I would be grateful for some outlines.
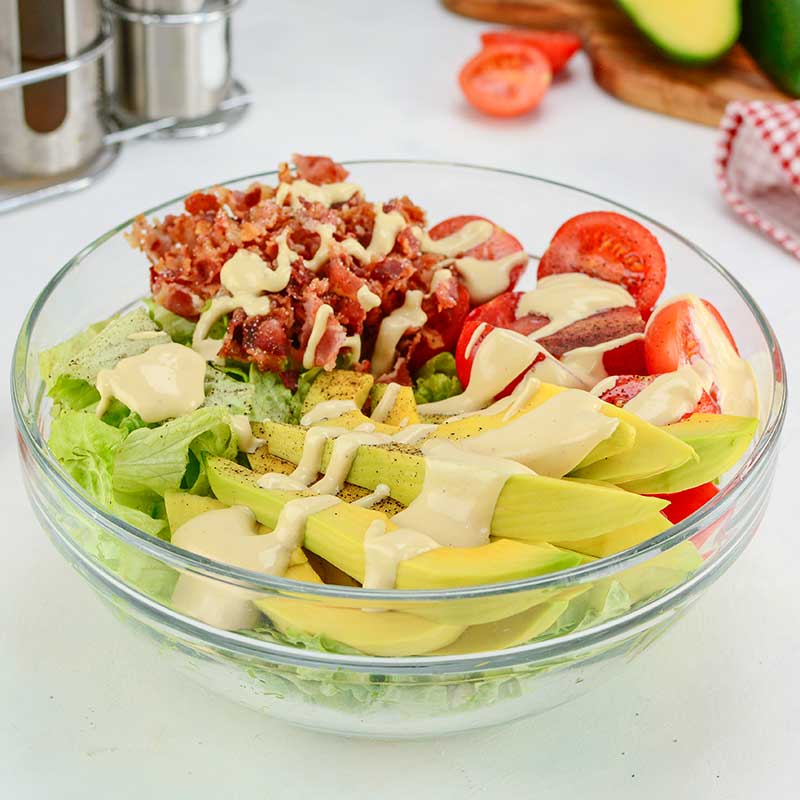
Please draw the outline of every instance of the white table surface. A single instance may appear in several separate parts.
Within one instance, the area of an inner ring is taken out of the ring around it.
[[[125,633],[50,546],[36,524],[21,485],[8,393],[3,389],[0,410],[0,507],[3,515],[0,614],[0,796],[12,798],[101,798],[254,796],[316,798],[467,798],[478,797],[703,798],[707,800],[795,797],[800,720],[798,558],[798,489],[792,461],[800,458],[800,418],[792,412],[784,432],[781,468],[763,528],[745,554],[683,621],[604,687],[565,707],[508,727],[425,743],[376,743],[344,740],[295,729],[245,711],[186,682]],[[191,143],[157,142],[131,144],[107,179],[82,194],[0,218],[3,365],[9,364],[15,334],[35,293],[65,260],[97,235],[136,211],[199,185],[272,167],[293,152],[328,153],[342,159],[386,156],[462,160],[538,174],[593,189],[647,212],[680,231],[721,260],[753,292],[777,330],[791,372],[799,366],[800,263],[738,221],[721,202],[712,173],[715,131],[627,107],[593,86],[587,62],[580,55],[534,117],[496,122],[472,112],[462,101],[454,80],[458,67],[475,49],[481,24],[449,16],[432,1],[266,3],[252,0],[235,20],[236,71],[256,95],[256,104],[240,127],[222,137]]]

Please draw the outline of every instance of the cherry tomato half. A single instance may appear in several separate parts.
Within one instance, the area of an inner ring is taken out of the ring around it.
[[[459,83],[467,101],[480,111],[490,115],[504,117],[521,115],[532,110],[539,104],[551,82],[552,70],[546,57],[535,48],[512,44],[505,44],[486,48],[465,64],[459,75]]]
[[[581,39],[571,32],[563,31],[535,30],[508,30],[489,31],[480,35],[484,48],[506,44],[512,44],[533,47],[543,53],[549,61],[553,75],[559,73],[566,65],[574,53],[581,49]]]
[[[538,265],[538,278],[561,273],[578,272],[623,286],[633,296],[644,319],[648,317],[663,289],[666,277],[666,265],[663,252],[657,240],[649,231],[636,221],[615,212],[589,212],[571,218],[559,228]]]
[[[657,375],[632,375],[617,375],[614,385],[600,395],[600,399],[610,404],[621,407],[634,398],[658,377]],[[713,414],[720,414],[719,404],[704,389],[695,407],[689,412],[683,415],[680,419],[684,421],[696,413]]]
[[[658,494],[654,496],[670,501],[670,505],[661,512],[675,525],[689,516],[712,499],[719,491],[713,483],[707,483],[690,489],[670,494]]]

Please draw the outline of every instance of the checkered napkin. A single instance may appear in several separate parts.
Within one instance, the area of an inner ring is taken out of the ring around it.
[[[747,221],[774,239],[796,257],[800,258],[800,101],[784,103],[759,101],[747,102],[736,101],[729,104],[720,125],[720,138],[716,160],[717,175],[722,193],[731,207]]]

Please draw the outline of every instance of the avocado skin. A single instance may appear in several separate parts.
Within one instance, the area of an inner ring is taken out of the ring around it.
[[[800,98],[800,0],[744,0],[743,9],[743,26],[742,41],[747,49],[763,69],[781,89]]]

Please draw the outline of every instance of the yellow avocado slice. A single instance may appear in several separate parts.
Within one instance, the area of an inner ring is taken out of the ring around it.
[[[394,403],[383,422],[388,425],[404,426],[420,423],[420,418],[412,388],[408,386],[400,386]],[[373,386],[370,394],[372,409],[376,408],[385,393],[388,384],[378,383]]]
[[[311,385],[302,406],[302,413],[305,414],[321,402],[333,400],[353,400],[356,408],[360,409],[366,401],[374,381],[373,375],[366,373],[356,372],[352,370],[334,370],[320,372]]]
[[[652,538],[671,527],[672,523],[662,514],[658,513],[640,522],[599,536],[581,540],[553,543],[559,546],[596,558],[602,558],[620,552]]]
[[[435,651],[432,655],[455,655],[500,650],[520,645],[530,641],[550,628],[563,613],[569,604],[568,599],[538,605],[521,613],[493,622],[468,627],[460,637],[450,644]]]
[[[702,565],[702,558],[692,541],[685,541],[665,552],[660,553],[647,561],[616,574],[614,578],[619,581],[629,594],[633,603],[652,597],[676,586],[693,574]]]
[[[510,476],[500,493],[492,522],[491,535],[531,542],[582,539],[601,534],[646,518],[666,507],[668,502],[623,491],[614,486],[559,479],[530,474]],[[349,482],[373,490],[380,482],[389,486],[392,498],[407,506],[421,491],[425,472],[425,462],[419,450],[410,446],[394,444],[386,446],[359,446],[348,476]],[[268,440],[268,452],[297,464],[302,454],[306,432],[303,428],[279,423],[268,422],[255,426],[256,435]],[[323,469],[327,467],[333,445],[330,441],[325,444],[322,462]],[[691,451],[687,446],[665,433],[666,438]]]
[[[666,426],[662,429],[691,446],[697,454],[697,459],[660,474],[623,484],[624,488],[641,493],[672,493],[695,487],[715,480],[735,465],[747,450],[757,430],[758,420],[754,418],[726,415],[697,413],[684,421]]]
[[[269,618],[278,630],[285,632],[299,631],[311,636],[324,636],[370,655],[392,657],[420,655],[442,648],[455,641],[464,630],[464,626],[435,622],[411,614],[393,611],[377,613],[356,609],[331,607],[312,602],[282,597],[266,597],[255,601],[255,605]]]

